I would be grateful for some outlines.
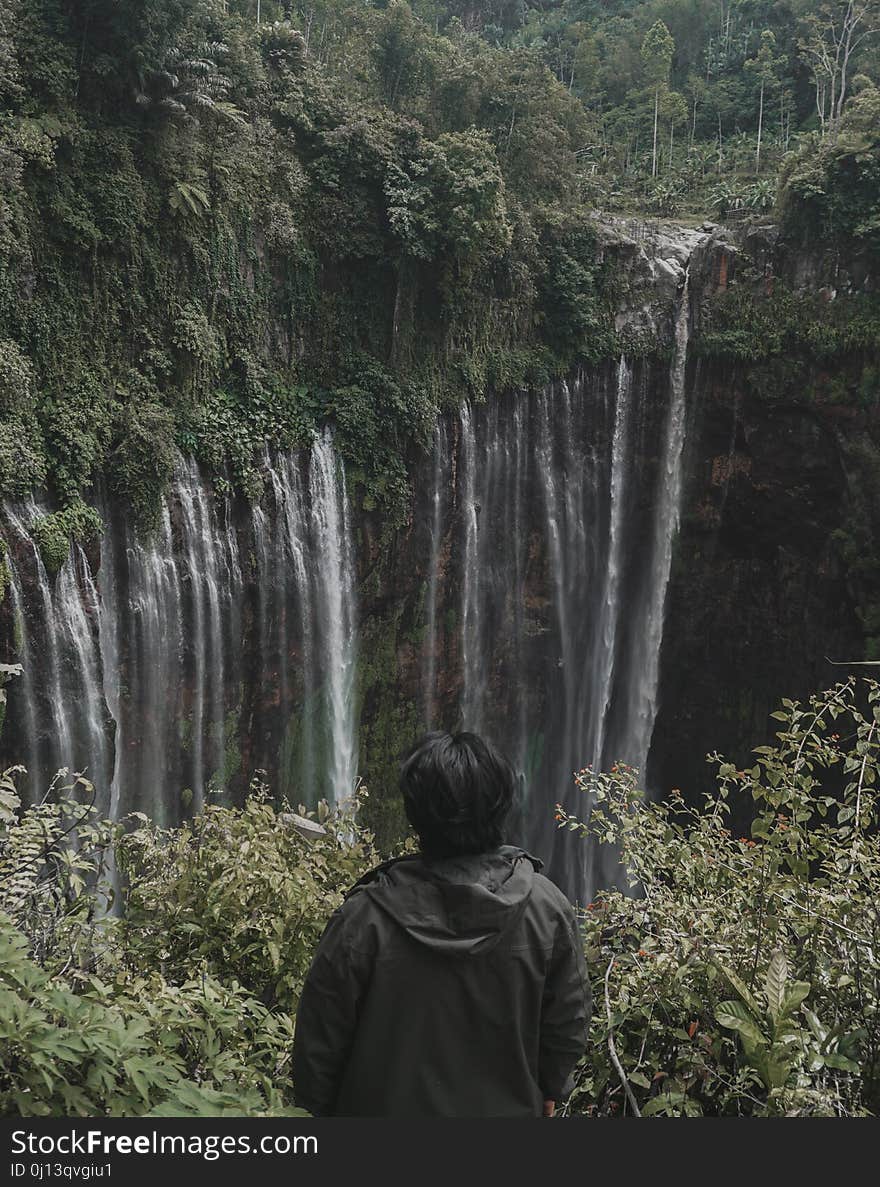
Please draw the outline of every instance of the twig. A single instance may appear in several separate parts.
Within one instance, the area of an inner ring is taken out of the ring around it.
[[[859,839],[860,829],[861,804],[866,768],[870,754],[870,747],[876,727],[876,722],[871,725],[867,738],[867,745],[861,764],[858,782],[854,819],[853,842],[851,848],[851,857],[848,877],[851,877],[855,866],[856,852]]]
[[[766,1102],[760,1100],[749,1093],[743,1088],[739,1088],[731,1081],[723,1076],[715,1068],[709,1068],[709,1075],[717,1080],[743,1098],[748,1100],[762,1109],[766,1109]]]
[[[764,916],[764,891],[766,879],[766,855],[762,850],[761,879],[759,890],[759,907],[754,957],[749,983],[750,990],[754,989],[763,934]]]
[[[650,1025],[653,1015],[654,1006],[653,1003],[647,1021],[642,1043],[635,1070],[638,1070],[642,1064],[648,1036],[650,1032]]]
[[[641,1113],[637,1101],[618,1057],[614,1040],[611,1008],[609,992],[609,976],[614,963],[613,957],[608,964],[604,978],[604,993],[607,1019],[608,1023],[608,1046],[611,1060],[617,1072],[626,1095],[635,1116],[641,1118]]]

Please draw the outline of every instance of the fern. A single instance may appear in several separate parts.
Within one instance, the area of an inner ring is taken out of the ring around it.
[[[186,218],[192,215],[200,218],[210,207],[210,198],[202,186],[194,181],[180,181],[173,184],[169,200],[169,206],[174,216]]]

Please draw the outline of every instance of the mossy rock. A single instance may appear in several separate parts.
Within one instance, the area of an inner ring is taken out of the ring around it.
[[[99,539],[103,531],[103,522],[97,511],[79,499],[65,508],[38,518],[33,527],[33,535],[47,572],[52,576],[58,573],[69,555],[72,544],[86,545]]]

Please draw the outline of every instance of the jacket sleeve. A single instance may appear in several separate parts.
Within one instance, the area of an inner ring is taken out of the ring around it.
[[[346,941],[347,917],[344,904],[331,918],[320,940],[306,978],[297,1011],[292,1062],[294,1097],[296,1104],[316,1116],[332,1115],[355,1034],[359,1003],[365,984],[363,961]]]
[[[587,1046],[592,1006],[592,998],[586,967],[583,939],[574,911],[569,905],[567,915],[559,920],[553,952],[545,983],[542,1006],[539,1054],[539,1083],[545,1099],[558,1101],[565,1098],[571,1090],[571,1073]]]

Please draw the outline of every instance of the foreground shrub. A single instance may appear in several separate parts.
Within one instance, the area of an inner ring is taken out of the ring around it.
[[[369,838],[358,833],[350,814],[322,812],[325,828],[308,841],[297,831],[291,812],[275,810],[260,787],[242,809],[211,808],[179,829],[158,830],[140,816],[133,831],[96,817],[92,785],[80,777],[54,786],[45,802],[22,812],[13,781],[20,768],[0,775],[0,1113],[27,1115],[296,1115],[289,1072],[296,998],[313,947],[331,911],[374,856]],[[114,883],[120,887],[125,917],[113,917]]]
[[[802,704],[784,700],[776,746],[758,747],[753,767],[740,770],[718,758],[718,787],[701,809],[687,807],[676,792],[668,803],[648,803],[637,788],[633,769],[620,765],[607,774],[579,774],[590,811],[584,822],[558,809],[559,825],[619,846],[632,897],[615,891],[598,895],[586,912],[586,937],[595,1001],[591,1047],[580,1069],[568,1112],[678,1116],[723,1115],[849,1115],[876,1112],[880,1104],[880,980],[877,890],[880,868],[876,791],[880,735],[880,684],[850,680]],[[727,825],[732,799],[746,796],[755,808],[749,836],[733,836]]]
[[[15,928],[8,916],[0,915],[0,1113],[23,1115],[133,1116],[148,1113],[156,1115],[295,1115],[297,1111],[286,1106],[284,1093],[292,1036],[292,1019],[272,1014],[236,986],[224,986],[211,979],[172,986],[159,976],[107,981],[81,970],[66,978],[51,976],[28,957],[28,939]]]
[[[117,848],[119,865],[125,879],[123,948],[127,962],[141,970],[160,968],[173,972],[175,978],[200,976],[205,971],[225,982],[237,981],[268,1007],[293,1011],[314,949],[330,914],[341,904],[345,891],[379,859],[370,836],[357,829],[347,807],[331,815],[324,806],[320,813],[323,831],[303,836],[290,809],[278,811],[269,800],[266,788],[256,784],[243,808],[210,807],[177,829],[159,830],[141,815],[139,828],[123,836]]]
[[[803,704],[784,701],[775,745],[756,749],[754,766],[739,769],[717,757],[718,789],[697,809],[676,793],[664,804],[645,800],[629,767],[579,775],[588,811],[583,821],[558,810],[560,825],[617,847],[629,890],[600,893],[583,915],[595,1004],[592,1037],[565,1114],[675,1116],[859,1115],[880,1108],[880,907],[880,840],[877,829],[880,684],[849,680]],[[297,997],[318,936],[346,889],[378,859],[370,836],[357,827],[350,811],[319,812],[324,830],[303,835],[304,824],[257,786],[243,808],[211,807],[179,828],[160,830],[139,816],[128,830],[95,817],[92,786],[82,778],[54,787],[44,804],[21,811],[12,770],[0,777],[0,1110],[8,1114],[280,1114],[291,1110],[290,1058]],[[749,836],[732,835],[731,805],[753,807]],[[125,910],[121,918],[107,912],[116,885]]]

